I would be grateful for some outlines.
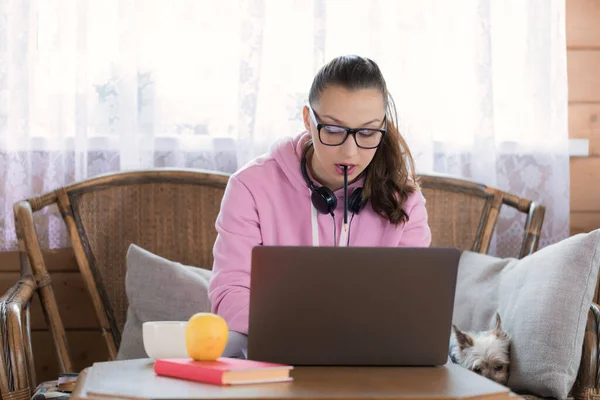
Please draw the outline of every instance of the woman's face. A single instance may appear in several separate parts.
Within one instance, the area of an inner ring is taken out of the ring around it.
[[[376,148],[362,148],[358,146],[355,137],[360,145],[366,147],[377,146],[382,135],[374,129],[384,129],[385,111],[384,97],[378,89],[362,89],[351,91],[339,86],[333,86],[325,88],[317,104],[313,104],[313,113],[305,106],[303,112],[304,123],[307,130],[311,133],[314,146],[314,150],[308,166],[315,178],[322,184],[333,190],[343,187],[344,178],[343,165],[348,165],[348,182],[352,181],[360,175],[371,162],[376,152]],[[317,129],[317,124],[327,124],[356,129],[365,128],[355,134],[349,134],[341,145],[326,145],[339,143],[347,135],[344,130],[334,127],[321,127],[320,138]]]

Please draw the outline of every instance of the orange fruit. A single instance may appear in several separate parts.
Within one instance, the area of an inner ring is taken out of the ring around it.
[[[228,337],[228,327],[226,321],[221,317],[215,314],[206,312],[193,314],[188,321],[185,332],[185,337],[186,347],[189,357],[198,361],[214,361],[222,355],[227,343]]]

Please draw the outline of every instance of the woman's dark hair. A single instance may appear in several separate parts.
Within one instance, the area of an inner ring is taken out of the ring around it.
[[[380,90],[385,101],[386,115],[386,133],[372,161],[365,171],[366,175],[363,191],[363,198],[370,201],[374,211],[394,224],[408,221],[408,216],[402,208],[408,196],[416,190],[418,184],[415,174],[414,161],[407,144],[397,128],[397,118],[395,106],[392,98],[388,91],[385,80],[377,64],[369,58],[350,55],[336,58],[322,67],[315,76],[309,92],[309,102],[311,106],[318,102],[324,90],[328,87],[339,86],[349,90],[370,89],[374,88]]]

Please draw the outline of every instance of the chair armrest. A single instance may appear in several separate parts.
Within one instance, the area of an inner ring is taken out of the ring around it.
[[[0,349],[0,391],[5,399],[5,393],[9,394],[26,393],[30,397],[35,387],[35,372],[33,360],[31,341],[29,313],[30,302],[36,290],[36,283],[34,277],[29,275],[24,277],[3,294],[0,300],[0,336],[1,340]]]
[[[545,215],[545,207],[540,204],[533,202],[530,205],[524,229],[524,235],[520,252],[519,258],[523,258],[537,251],[538,247]]]
[[[575,383],[572,392],[576,399],[597,399],[600,392],[599,379],[600,365],[599,361],[600,312],[600,308],[597,303],[592,303],[589,310],[585,332],[580,365]]]
[[[64,326],[61,319],[53,289],[50,284],[51,280],[47,270],[37,236],[33,220],[33,211],[41,209],[52,202],[52,196],[56,196],[55,191],[50,197],[44,196],[18,202],[14,205],[15,227],[21,255],[21,276],[33,275],[35,282],[35,290],[39,297],[44,315],[51,332],[58,357],[60,372],[72,372],[72,363]]]

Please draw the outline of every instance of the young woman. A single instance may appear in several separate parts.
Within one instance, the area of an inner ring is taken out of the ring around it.
[[[212,311],[225,319],[230,329],[230,337],[224,356],[242,356],[248,330],[251,250],[256,245],[380,246],[426,247],[430,245],[431,236],[424,199],[416,183],[412,157],[395,124],[395,110],[383,76],[377,64],[369,59],[356,56],[344,56],[332,60],[318,71],[310,88],[308,105],[303,108],[303,118],[306,131],[277,143],[269,153],[254,160],[230,177],[216,225],[218,235],[214,248],[213,276],[209,289]],[[344,168],[347,172],[349,221],[348,229],[344,229]]]

